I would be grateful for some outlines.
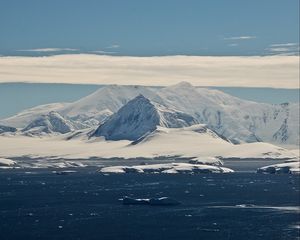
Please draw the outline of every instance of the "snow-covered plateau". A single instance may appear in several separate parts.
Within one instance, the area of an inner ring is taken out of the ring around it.
[[[295,153],[286,149],[267,143],[260,142],[254,143],[234,144],[220,137],[204,125],[194,125],[190,127],[180,128],[172,128],[158,127],[155,131],[150,133],[136,141],[123,140],[115,141],[108,141],[101,137],[88,137],[88,133],[83,131],[70,137],[70,134],[58,135],[45,137],[11,136],[0,136],[0,157],[10,158],[18,162],[18,159],[35,159],[39,160],[38,166],[42,167],[45,163],[47,167],[53,160],[56,166],[72,166],[67,162],[78,160],[84,165],[87,160],[108,159],[121,159],[130,160],[134,159],[147,160],[155,159],[164,160],[177,160],[184,159],[199,162],[205,164],[218,164],[221,159],[249,159],[264,160],[269,159],[280,160],[297,159],[299,156]],[[48,160],[42,164],[41,160]],[[63,161],[68,161],[64,164],[63,165]],[[61,162],[59,165],[57,161]]]
[[[75,165],[84,166],[83,162],[72,164],[72,160],[111,159],[165,159],[172,160],[185,159],[204,164],[229,159],[237,160],[242,159],[255,159],[294,160],[299,158],[299,104],[293,103],[275,105],[246,101],[215,90],[195,87],[185,82],[162,88],[111,85],[103,87],[94,93],[73,103],[56,103],[38,106],[24,111],[16,115],[0,121],[0,157],[14,160],[18,165],[21,158],[24,167],[24,159],[39,159],[55,161],[55,166],[66,167]],[[39,162],[36,166],[51,166],[50,162],[46,163]]]

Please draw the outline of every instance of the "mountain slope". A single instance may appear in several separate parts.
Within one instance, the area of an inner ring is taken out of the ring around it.
[[[94,136],[104,136],[108,140],[119,140],[123,139],[132,140],[132,141],[136,140],[145,134],[154,131],[158,126],[162,126],[170,128],[178,128],[191,125],[197,123],[195,119],[187,114],[181,112],[166,108],[162,105],[152,102],[148,99],[143,96],[144,95],[140,95],[135,98],[126,104],[115,114],[103,124],[95,131]]]
[[[60,114],[54,111],[51,111],[51,112],[45,115],[43,115],[39,117],[34,120],[22,130],[22,132],[28,135],[39,135],[55,133],[62,133],[62,134],[70,132],[75,130],[76,128],[72,122],[63,118]]]
[[[111,114],[116,112],[124,105],[130,100],[141,94],[147,98],[154,99],[158,102],[161,100],[159,98],[150,88],[141,86],[125,86],[113,85],[109,85],[101,88],[92,94],[85,97],[59,110],[59,112],[65,116],[68,116],[74,118],[79,115],[89,117],[91,116],[97,119],[103,120],[102,117],[104,111],[105,111]],[[106,118],[107,116],[110,114],[106,114]]]

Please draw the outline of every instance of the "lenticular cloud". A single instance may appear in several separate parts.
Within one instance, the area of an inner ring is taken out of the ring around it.
[[[85,54],[69,54],[67,55],[57,55],[45,57],[0,57],[0,82],[28,82],[51,83],[94,84],[150,85],[164,86],[173,84],[180,81],[188,81],[194,85],[199,86],[221,86],[254,87],[295,88],[299,88],[299,80],[298,56],[266,56],[262,57],[258,56],[247,57],[237,56],[232,57],[226,56],[221,57],[203,56],[171,56],[149,57],[109,56],[105,55]]]

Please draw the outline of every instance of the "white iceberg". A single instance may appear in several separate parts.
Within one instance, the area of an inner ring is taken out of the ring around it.
[[[178,163],[167,163],[165,164],[152,164],[146,165],[124,166],[118,166],[104,167],[99,170],[102,173],[163,173],[168,174],[187,173],[191,174],[198,173],[229,173],[234,172],[233,170],[228,168],[217,166],[208,165],[202,164]]]

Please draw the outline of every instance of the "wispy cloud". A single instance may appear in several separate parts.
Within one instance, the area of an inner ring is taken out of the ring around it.
[[[259,56],[244,57],[240,56],[233,57],[191,56],[136,57],[87,54],[68,54],[66,55],[57,55],[45,57],[35,57],[7,56],[0,57],[0,82],[31,82],[54,83],[101,84],[121,84],[126,85],[130,84],[141,85],[170,85],[180,81],[188,81],[197,86],[219,86],[254,87],[297,88],[299,88],[299,58],[296,56],[267,56],[263,57]]]
[[[277,44],[272,44],[268,47],[265,49],[267,53],[267,54],[276,55],[299,55],[299,44],[297,43],[275,43]]]
[[[34,49],[24,49],[18,50],[16,51],[31,52],[53,52],[68,51],[79,51],[79,49],[67,48],[38,48]]]
[[[271,44],[270,47],[290,47],[297,46],[300,44],[296,43],[281,43],[279,44]]]
[[[114,45],[111,45],[105,48],[112,49],[120,48],[120,45],[116,44],[112,44]]]
[[[230,47],[235,47],[239,45],[236,43],[232,43],[227,45]]]
[[[89,53],[104,54],[114,54],[118,52],[110,51],[96,50],[92,51],[89,51]]]
[[[254,36],[235,36],[231,37],[227,37],[223,39],[225,40],[246,40],[255,39],[258,37]]]

